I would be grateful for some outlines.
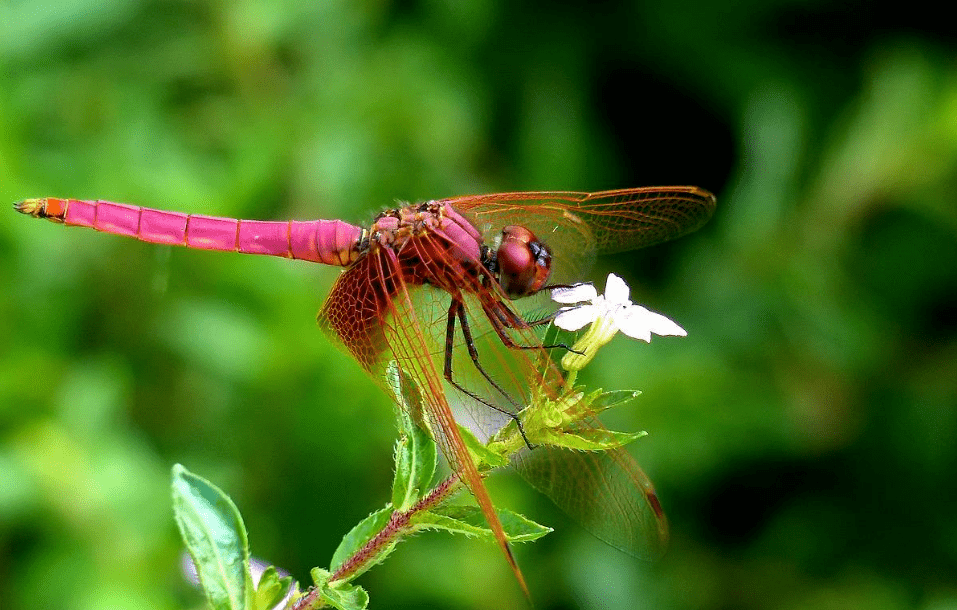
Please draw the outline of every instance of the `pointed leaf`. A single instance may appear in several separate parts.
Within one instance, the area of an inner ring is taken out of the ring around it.
[[[188,551],[193,559],[199,579],[211,608],[215,610],[253,610],[253,586],[249,568],[249,555],[247,534],[238,509],[223,492],[206,480],[186,470],[182,465],[176,464],[172,470],[172,493],[175,518]]]
[[[391,507],[387,507],[374,512],[361,521],[347,533],[334,553],[330,565],[334,571],[339,568],[344,561],[356,553],[388,524],[393,511]],[[387,556],[394,547],[394,542],[381,550],[381,556],[369,563],[365,570],[379,562]]]
[[[388,383],[396,398],[398,426],[401,434],[395,448],[395,474],[392,493],[392,504],[395,510],[405,511],[420,498],[422,491],[428,489],[432,481],[437,463],[437,450],[434,442],[425,430],[416,423],[410,414],[422,412],[421,394],[413,380],[402,374],[399,368],[392,362],[388,365],[386,374]]]
[[[406,511],[420,498],[423,491],[429,489],[434,475],[437,463],[437,450],[434,442],[423,429],[416,425],[404,410],[398,412],[401,435],[395,446],[395,474],[392,493],[392,504],[397,510]]]
[[[320,599],[330,606],[339,610],[365,610],[368,605],[368,593],[361,587],[345,583],[339,583],[334,586],[330,585],[329,580],[331,573],[319,568],[313,568],[311,574],[316,586]]]
[[[415,440],[406,433],[400,433],[400,436],[396,442],[394,450],[394,474],[391,498],[391,505],[400,510],[406,510],[411,503],[415,501],[417,490],[412,480],[414,476],[414,467],[416,459]]]
[[[392,493],[392,504],[397,510],[404,511],[409,509],[421,496],[423,492],[429,489],[433,479],[437,463],[437,451],[435,443],[423,430],[413,425],[396,443],[395,458],[395,474]]]
[[[423,425],[422,408],[423,403],[421,390],[412,378],[405,374],[395,361],[391,359],[386,366],[385,379],[395,399],[396,403],[405,414],[418,426]],[[408,429],[412,427],[403,424],[403,428]]]
[[[491,530],[487,526],[484,515],[478,507],[457,505],[441,505],[432,511],[424,512],[417,516],[413,522],[414,529],[419,530],[429,529],[442,530],[468,536],[477,536],[494,540]],[[505,509],[496,511],[499,517],[508,540],[512,542],[525,542],[535,540],[553,531],[551,528],[539,524],[517,513]]]

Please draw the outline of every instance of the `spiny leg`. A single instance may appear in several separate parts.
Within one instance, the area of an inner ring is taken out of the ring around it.
[[[470,330],[462,301],[453,297],[448,313],[444,374],[445,379],[458,390],[485,405],[510,417],[515,423],[526,445],[531,449],[536,447],[529,442],[520,419],[518,415],[495,405],[463,387],[453,379],[452,366],[452,358],[454,339],[455,317],[459,318],[466,347],[473,364],[490,385],[494,388],[503,396],[518,410],[522,410],[522,405],[518,404],[485,370],[479,361],[478,353]]]
[[[524,350],[547,349],[560,348],[580,355],[584,355],[564,343],[541,345],[519,345],[506,333],[507,329],[532,328],[550,322],[556,314],[551,314],[542,319],[529,323],[500,302],[496,302],[494,311],[487,306],[483,306],[492,327],[502,342],[507,348]]]
[[[459,319],[462,332],[469,355],[473,363],[485,379],[516,408],[520,410],[522,406],[500,387],[484,369],[480,364],[478,354],[467,318],[464,306],[462,302],[458,300],[457,305],[453,304],[453,307],[457,310],[456,314]]]
[[[525,324],[530,327],[534,327],[548,323],[554,320],[560,311],[555,311],[541,318],[530,322],[524,319]],[[550,284],[541,288],[540,291],[559,289],[568,289],[575,288],[582,285],[580,282],[575,284]]]

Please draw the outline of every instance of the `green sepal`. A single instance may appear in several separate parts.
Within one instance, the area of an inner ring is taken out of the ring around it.
[[[343,582],[338,582],[330,585],[329,579],[332,573],[317,567],[312,569],[310,573],[315,584],[320,599],[328,605],[339,610],[365,610],[368,606],[369,597],[367,592],[361,587]]]
[[[430,511],[424,512],[416,516],[411,525],[415,531],[430,529],[447,531],[456,534],[494,539],[494,535],[488,526],[483,513],[478,507],[463,505],[441,505]],[[551,532],[552,528],[537,523],[520,514],[506,509],[496,510],[507,539],[511,542],[526,542],[535,540]]]
[[[585,394],[576,388],[566,392],[556,400],[545,400],[540,407],[532,411],[528,416],[539,419],[541,426],[552,428],[561,427],[588,417],[596,416],[606,410],[627,403],[639,395],[640,391],[630,390],[605,392],[599,389]]]
[[[190,472],[181,465],[177,464],[172,467],[172,493],[174,516],[187,549],[193,560],[202,587],[210,607],[214,610],[253,610],[254,590],[249,567],[249,553],[247,533],[238,509],[228,496],[210,482]]]
[[[593,414],[597,414],[609,409],[622,405],[631,401],[642,393],[637,390],[613,390],[615,391],[601,392],[591,401],[590,409]]]
[[[365,544],[385,528],[394,510],[390,505],[386,507],[372,513],[362,520],[345,535],[333,555],[330,565],[333,570],[337,570],[345,560],[357,553]],[[385,559],[395,547],[395,542],[391,542],[377,551],[377,557],[365,564],[362,570],[350,574],[350,579],[360,574]]]
[[[293,581],[292,576],[280,577],[275,567],[270,566],[263,572],[255,592],[254,605],[255,610],[270,610],[276,606],[287,594]]]
[[[505,466],[509,463],[507,456],[502,455],[483,444],[464,426],[458,425],[459,430],[466,448],[471,455],[475,463],[476,467],[479,471],[486,471]]]
[[[524,429],[531,443],[549,445],[584,451],[602,451],[622,446],[644,436],[645,432],[635,433],[611,432],[599,426],[579,425],[581,421],[589,421],[603,411],[627,403],[641,393],[637,391],[610,391],[595,390],[586,394],[579,388],[570,388],[555,400],[539,395],[538,401],[521,413]],[[488,449],[499,455],[508,455],[515,452],[524,443],[514,422],[510,422],[495,435]]]
[[[560,428],[590,413],[588,409],[588,402],[590,397],[595,395],[595,393],[587,397],[580,391],[573,390],[563,394],[554,400],[543,400],[538,407],[526,410],[527,415],[524,421],[526,432],[535,431],[539,429],[547,429]]]
[[[572,431],[552,430],[543,430],[536,437],[536,441],[548,445],[581,451],[605,451],[623,446],[648,434],[644,431],[631,433],[611,431],[600,428],[580,428]]]

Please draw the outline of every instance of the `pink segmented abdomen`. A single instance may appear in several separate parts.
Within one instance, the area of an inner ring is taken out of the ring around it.
[[[257,221],[179,213],[105,201],[91,201],[68,199],[44,198],[26,200],[15,205],[16,209],[23,213],[73,226],[90,227],[103,232],[134,237],[145,242],[184,246],[194,248],[276,256],[347,267],[358,258],[362,229],[339,220],[289,221]]]

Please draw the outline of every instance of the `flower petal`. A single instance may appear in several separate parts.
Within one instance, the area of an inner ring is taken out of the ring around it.
[[[598,295],[592,283],[582,283],[568,287],[554,288],[551,292],[551,297],[555,302],[569,304],[593,301]]]
[[[633,305],[619,311],[615,316],[615,320],[622,332],[630,337],[650,342],[652,333],[662,336],[687,336],[686,331],[669,318],[638,305]]]
[[[630,304],[629,298],[630,288],[619,276],[612,273],[607,277],[604,298],[611,304]]]
[[[592,305],[582,305],[575,307],[569,307],[561,308],[554,318],[553,324],[565,330],[571,331],[575,331],[594,321],[598,314],[598,308]]]

